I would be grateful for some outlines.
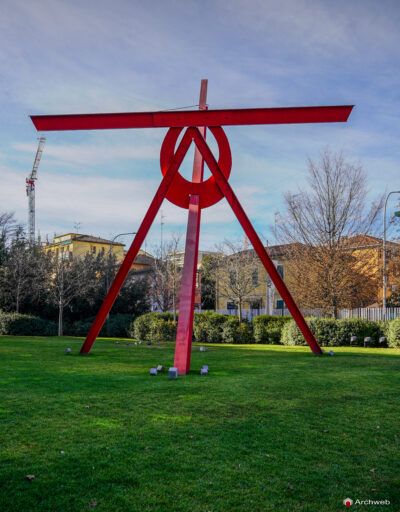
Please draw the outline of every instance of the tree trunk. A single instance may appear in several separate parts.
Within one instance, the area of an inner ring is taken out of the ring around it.
[[[176,289],[175,278],[173,281],[173,321],[176,322]]]
[[[242,321],[242,302],[243,301],[239,300],[239,308],[238,312],[239,316],[239,322],[241,325]]]
[[[59,310],[58,329],[58,336],[62,336],[63,334],[63,306],[62,302],[59,302]]]
[[[338,319],[338,308],[335,304],[333,310],[333,315],[335,319]]]

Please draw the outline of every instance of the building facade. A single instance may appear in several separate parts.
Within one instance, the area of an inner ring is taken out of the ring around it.
[[[47,242],[44,247],[44,251],[57,256],[60,261],[63,260],[71,261],[74,259],[80,259],[89,253],[96,255],[97,254],[112,255],[116,257],[117,261],[122,260],[124,256],[124,244],[89,235],[74,233],[68,233],[63,235],[55,236],[51,244]]]

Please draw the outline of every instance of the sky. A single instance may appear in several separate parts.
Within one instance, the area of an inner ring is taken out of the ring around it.
[[[0,0],[0,211],[14,211],[17,219],[26,225],[28,205],[24,183],[32,168],[40,134],[47,136],[36,184],[36,228],[43,238],[75,231],[108,238],[138,229],[161,179],[159,153],[166,129],[36,132],[28,115],[49,114],[152,111],[197,106],[201,79],[208,78],[208,104],[211,109],[355,104],[348,123],[224,127],[231,146],[233,166],[229,182],[265,243],[274,244],[274,221],[284,210],[283,193],[307,186],[308,158],[317,161],[325,148],[344,153],[347,161],[362,165],[369,179],[368,202],[390,190],[400,190],[400,3],[396,0],[218,0],[201,2],[189,0],[115,0],[111,2],[103,0]],[[223,239],[242,240],[243,232],[225,199],[203,211],[199,249],[212,251]],[[175,232],[185,238],[187,211],[165,201],[142,247],[152,253],[161,241],[161,214],[164,241]],[[191,148],[180,172],[189,179],[194,154]],[[389,202],[389,212],[396,202],[395,194]],[[217,145],[210,139],[210,145],[217,155]],[[132,235],[119,239],[128,244]]]

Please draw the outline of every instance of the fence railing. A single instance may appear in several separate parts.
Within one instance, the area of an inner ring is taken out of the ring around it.
[[[364,308],[344,309],[338,310],[338,318],[360,318],[373,321],[384,320],[383,308],[376,307],[374,308]],[[242,317],[251,320],[257,316],[265,314],[265,309],[242,309]],[[330,316],[320,309],[302,309],[303,316],[311,316],[320,318]],[[386,308],[386,320],[391,320],[400,316],[400,307],[394,308]],[[229,315],[238,315],[238,309],[221,309],[219,310],[211,310],[219,313]],[[291,315],[288,309],[272,309],[272,315],[275,316]],[[195,311],[201,313],[209,310],[203,310],[199,311]]]

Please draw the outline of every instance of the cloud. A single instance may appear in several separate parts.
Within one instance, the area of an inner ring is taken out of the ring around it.
[[[76,221],[81,222],[83,231],[93,234],[101,234],[105,237],[109,233],[137,230],[141,223],[159,184],[157,179],[140,180],[90,176],[58,175],[42,172],[36,185],[36,228],[44,234],[71,230]],[[15,211],[18,219],[23,221],[27,216],[27,198],[25,194],[25,174],[4,166],[0,166],[0,173],[4,184],[0,192],[1,209],[5,211]],[[203,210],[203,224],[225,226],[236,220],[228,204],[224,200],[211,208]],[[167,229],[171,230],[178,229],[186,231],[187,210],[176,207],[165,200],[161,208],[163,212]],[[244,186],[238,188],[237,193],[244,205],[248,205],[251,213],[255,197],[259,191],[256,187]],[[156,218],[155,229],[158,221]]]
[[[148,159],[157,158],[159,154],[158,148],[153,144],[133,146],[125,145],[110,145],[107,147],[103,145],[56,145],[46,144],[45,153],[46,158],[52,159],[52,164],[57,163],[60,165],[67,165],[71,163],[81,165],[87,165],[102,164],[120,159]],[[17,143],[13,145],[15,150],[35,154],[36,149],[36,145],[27,143]]]
[[[278,3],[264,0],[233,0],[228,4],[222,3],[232,19],[262,44],[267,42],[279,44],[282,51],[290,49],[295,53],[305,52],[314,57],[321,55],[325,58],[338,58],[338,52],[351,58],[368,49],[368,58],[385,57],[384,52],[393,48],[398,42],[398,34],[396,29],[399,19],[399,11],[397,2],[387,2],[385,10],[380,4],[363,0],[348,2],[341,0],[334,2],[324,2],[317,0],[282,0]]]

